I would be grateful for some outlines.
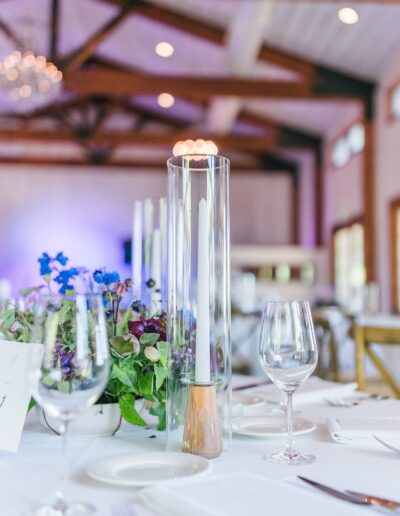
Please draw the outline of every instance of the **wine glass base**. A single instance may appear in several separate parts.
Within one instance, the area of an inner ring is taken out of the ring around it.
[[[72,502],[67,504],[58,504],[56,503],[52,505],[51,504],[38,506],[30,510],[26,515],[33,516],[84,516],[96,513],[96,508],[92,505],[86,503],[80,502]]]
[[[276,453],[263,457],[266,461],[278,464],[295,465],[306,465],[314,463],[316,461],[316,457],[312,455],[304,455],[296,451],[291,452],[293,453],[283,452]]]

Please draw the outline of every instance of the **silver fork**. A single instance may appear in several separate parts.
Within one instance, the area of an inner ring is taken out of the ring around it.
[[[356,398],[352,398],[348,399],[344,398],[326,398],[325,400],[329,405],[339,407],[351,407],[360,405],[363,401],[372,400],[380,401],[389,399],[391,397],[377,394],[372,394],[366,397]]]
[[[111,515],[114,516],[137,516],[137,513],[135,509],[128,504],[120,504],[113,506],[111,509]]]

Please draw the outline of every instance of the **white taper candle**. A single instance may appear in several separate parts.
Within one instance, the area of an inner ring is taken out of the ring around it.
[[[152,236],[152,248],[151,271],[151,277],[154,282],[154,286],[151,292],[151,307],[152,311],[158,312],[161,308],[161,243],[161,234],[160,229],[154,229]]]
[[[197,312],[196,337],[195,384],[205,384],[210,383],[210,297],[209,270],[209,233],[208,210],[208,205],[206,199],[201,199],[199,205],[198,228],[198,258],[197,281]]]
[[[132,267],[132,275],[134,295],[136,299],[140,299],[141,295],[142,269],[142,248],[143,242],[142,205],[142,201],[135,201],[134,205],[133,224],[132,247],[131,253]]]

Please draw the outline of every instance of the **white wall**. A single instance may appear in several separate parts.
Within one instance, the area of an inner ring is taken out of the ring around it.
[[[154,171],[136,172],[119,169],[68,167],[32,167],[2,166],[0,172],[0,277],[12,277],[15,289],[37,284],[38,279],[36,258],[45,250],[52,254],[62,249],[71,259],[71,264],[94,268],[105,265],[129,275],[129,268],[123,265],[123,241],[130,237],[132,224],[132,207],[134,199],[150,196],[157,197],[166,195],[167,177],[165,171]],[[231,222],[232,242],[239,243],[284,244],[290,241],[291,212],[290,181],[286,175],[262,175],[245,172],[231,175]]]

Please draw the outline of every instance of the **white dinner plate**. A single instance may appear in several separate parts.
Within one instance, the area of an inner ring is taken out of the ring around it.
[[[185,453],[173,452],[148,452],[150,453],[133,454],[114,456],[100,460],[90,465],[87,469],[88,475],[94,479],[103,482],[116,485],[129,486],[146,486],[160,483],[180,478],[203,475],[211,470],[211,463],[205,458],[198,456]]]
[[[247,416],[240,418],[234,419],[232,425],[233,433],[240,435],[259,438],[280,437],[287,434],[287,428],[285,419],[281,416],[265,415],[263,416]],[[293,431],[294,435],[299,435],[306,434],[315,430],[316,426],[312,421],[299,418],[293,418]]]

